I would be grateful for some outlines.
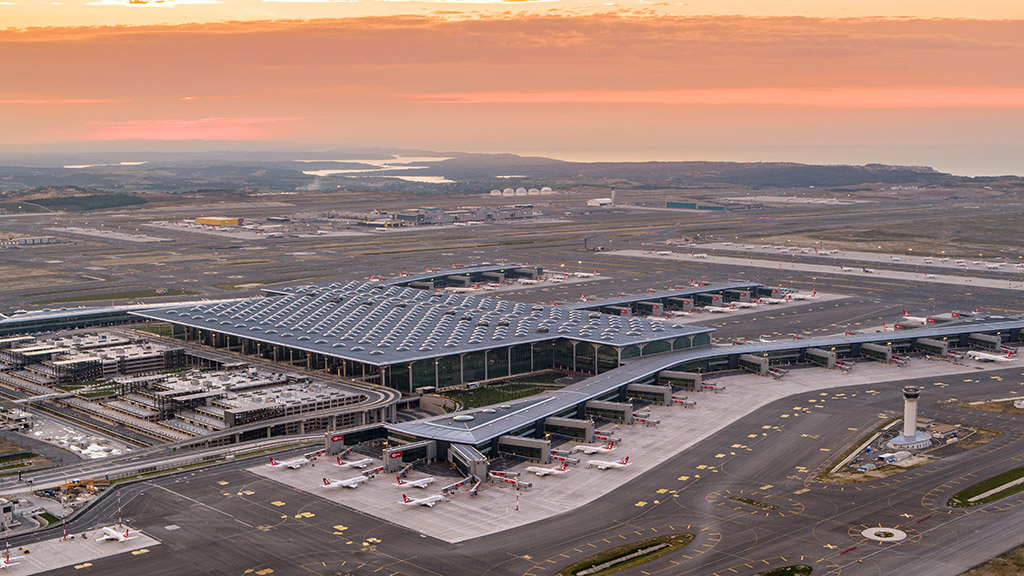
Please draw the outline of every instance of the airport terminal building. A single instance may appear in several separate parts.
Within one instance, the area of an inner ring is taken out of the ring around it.
[[[137,316],[173,325],[175,336],[192,341],[375,383],[411,393],[423,388],[439,388],[498,379],[551,368],[582,374],[599,374],[615,369],[630,359],[709,345],[711,329],[561,306],[546,306],[374,283],[350,282],[318,286],[306,286],[263,298],[181,306],[135,312]]]

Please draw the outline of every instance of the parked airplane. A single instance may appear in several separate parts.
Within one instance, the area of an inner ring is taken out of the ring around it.
[[[690,311],[676,310],[671,310],[666,313],[670,316],[687,316],[692,314],[692,312]]]
[[[840,266],[840,270],[843,271],[854,271],[854,269],[850,267]]]
[[[125,527],[123,534],[119,528],[109,527],[103,527],[102,529],[103,535],[96,541],[115,540],[122,542],[137,538],[138,530],[133,531],[129,528]],[[136,535],[130,535],[134,533]]]
[[[744,308],[751,308],[756,307],[762,304],[760,299],[756,302],[743,302],[737,301],[733,303],[733,307]]]
[[[774,298],[766,297],[759,299],[764,303],[771,305],[786,303],[791,300],[791,295],[788,295],[784,298]]]
[[[531,466],[526,468],[526,471],[533,473],[539,476],[552,475],[560,475],[567,472],[568,462],[563,462],[560,467],[553,468],[535,467]]]
[[[983,362],[1009,362],[1015,360],[1012,357],[1012,351],[1008,352],[1004,355],[977,351],[968,351],[965,355],[967,358]]]
[[[326,488],[340,487],[356,489],[360,483],[366,482],[369,478],[366,476],[360,476],[342,480],[323,478],[323,486]]]
[[[698,254],[693,254],[694,257],[704,259],[708,257],[708,254],[704,253],[696,253]]]
[[[805,300],[818,299],[817,295],[816,290],[809,294],[798,294],[796,293],[790,294],[791,300]]]
[[[717,306],[703,306],[702,310],[712,313],[727,313],[735,311],[736,305],[734,302],[731,307]]]
[[[903,313],[903,318],[902,318],[904,322],[910,322],[920,324],[922,325],[930,323],[930,320],[926,317],[920,317],[910,316],[904,308]]]
[[[529,285],[536,284],[540,281],[539,280],[527,279],[520,279],[516,281],[521,284]]]
[[[626,468],[629,464],[629,457],[627,456],[616,462],[612,462],[592,460],[588,462],[586,467],[589,468],[595,466],[600,470]]]
[[[337,466],[345,468],[351,467],[352,468],[358,468],[363,469],[373,462],[372,458],[367,458],[358,460],[348,461],[347,462],[338,457],[337,460]]]
[[[403,504],[407,506],[420,505],[429,507],[433,507],[437,503],[445,499],[440,495],[434,495],[421,498],[411,499],[405,494],[403,494]]]
[[[991,269],[998,269],[1005,263],[999,262],[996,263],[988,263],[986,264],[986,268]]]
[[[607,453],[614,450],[614,442],[610,442],[602,446],[577,445],[573,448],[573,452],[583,452],[589,455],[597,453]]]
[[[401,487],[406,487],[406,486],[424,489],[429,485],[435,482],[435,478],[429,477],[413,481],[406,481],[399,476],[395,478],[397,481],[395,485]]]
[[[670,251],[655,251],[655,254],[658,255],[671,255],[674,254]]]
[[[283,461],[278,461],[271,457],[268,466],[274,468],[286,468],[296,469],[301,467],[310,462],[309,458],[300,457]]]

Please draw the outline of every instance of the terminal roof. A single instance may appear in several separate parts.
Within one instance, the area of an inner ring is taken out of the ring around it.
[[[606,306],[618,306],[650,300],[657,300],[676,297],[684,298],[703,293],[718,292],[728,290],[758,287],[762,284],[750,282],[731,282],[688,287],[679,289],[618,297],[567,304],[568,309],[594,309]]]
[[[810,348],[828,348],[856,343],[884,343],[915,338],[935,338],[964,333],[1006,331],[1024,328],[1024,319],[974,319],[967,321],[889,332],[820,337],[767,343],[759,342],[730,346],[713,346],[689,349],[632,359],[620,367],[557,390],[506,404],[474,409],[419,420],[387,425],[390,430],[419,438],[478,445],[503,435],[513,434],[545,418],[572,412],[580,403],[606,397],[625,385],[655,376],[659,372],[685,363],[730,355],[745,354],[758,355],[773,352]],[[473,416],[469,421],[459,416]]]
[[[548,306],[361,282],[349,282],[298,288],[288,295],[141,311],[135,314],[145,317],[375,365],[402,363],[448,355],[563,338],[615,346],[623,346],[708,332],[712,329],[570,309],[563,306]]]

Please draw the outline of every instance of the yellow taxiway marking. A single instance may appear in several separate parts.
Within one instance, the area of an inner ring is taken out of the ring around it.
[[[144,548],[142,549],[136,550],[131,552],[133,556],[134,555],[139,555],[148,553],[149,551],[150,550]]]
[[[685,481],[689,479],[691,477],[683,475],[677,478],[678,481]]]
[[[647,505],[649,503],[645,501],[639,501],[634,505],[637,507],[643,507]]]
[[[773,487],[773,485],[769,484],[767,484],[762,486],[758,489],[763,490],[767,490]]]
[[[295,518],[311,518],[315,516],[315,514],[310,512],[303,512],[298,514],[297,515],[296,513]]]
[[[663,488],[658,490],[657,489],[656,493],[661,494],[667,493],[668,491],[668,489]]]
[[[746,437],[751,438],[755,438],[759,437],[759,434],[750,434]]]
[[[715,455],[715,458],[724,458],[726,455],[723,453],[719,453]]]
[[[839,547],[834,545],[828,544],[824,544],[823,547],[833,550],[838,548]]]
[[[908,518],[912,518],[913,516],[913,515],[905,513],[901,514],[901,517]]]
[[[340,532],[348,529],[348,527],[343,525],[336,525],[332,527],[335,528],[333,529]]]
[[[269,574],[273,574],[274,570],[270,568],[265,568],[267,569],[260,570],[255,572],[255,574],[259,576],[263,576]]]
[[[701,465],[696,466],[696,469],[701,470],[707,469],[709,467],[706,465],[701,464]]]
[[[798,495],[806,493],[810,491],[810,489],[806,488],[799,490],[793,492],[793,494]]]
[[[787,418],[791,416],[788,414],[783,414],[779,416],[781,417],[779,418]]]
[[[828,448],[821,448],[819,450],[824,452],[828,452],[831,450]]]
[[[858,428],[853,427],[849,427],[848,430],[851,431],[858,431]]]
[[[286,503],[282,501],[272,501],[270,504],[277,507],[284,506]]]
[[[75,565],[74,567],[76,570],[91,567],[93,563],[86,562],[86,563]]]
[[[227,485],[230,483],[227,481],[219,481],[218,484],[222,486]]]

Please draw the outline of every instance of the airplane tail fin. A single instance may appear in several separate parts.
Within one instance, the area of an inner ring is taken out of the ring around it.
[[[405,494],[402,495],[404,503],[409,503],[413,501]]]
[[[403,480],[400,476],[396,476],[397,484],[400,486],[405,485],[408,483],[407,482]]]
[[[904,317],[908,317],[909,315],[905,309],[903,309],[903,315]]]
[[[627,456],[620,460],[620,464],[627,465],[629,460],[629,457]]]
[[[340,466],[345,464],[341,457],[337,457],[337,464]]]
[[[568,466],[568,462],[563,462],[559,468],[559,470],[564,471],[566,470]]]
[[[815,297],[816,295],[816,290],[812,291],[811,297]]]
[[[275,466],[279,465],[278,461],[277,461],[272,457],[269,458],[270,464],[270,465]]]
[[[323,481],[324,486],[330,486],[331,484],[329,480],[325,477],[324,476]]]

